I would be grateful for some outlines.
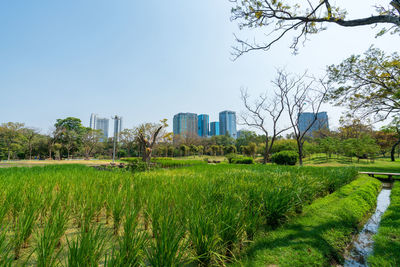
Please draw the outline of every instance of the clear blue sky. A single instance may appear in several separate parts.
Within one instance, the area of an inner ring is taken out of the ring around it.
[[[290,71],[299,72],[309,69],[312,73],[323,74],[326,65],[337,63],[354,53],[362,53],[373,43],[389,52],[397,50],[400,37],[388,35],[375,40],[372,28],[345,29],[329,25],[329,30],[311,38],[295,57],[288,48],[291,37],[275,45],[269,52],[259,52],[248,54],[233,62],[230,55],[231,46],[235,44],[233,33],[250,38],[262,38],[262,32],[240,31],[235,23],[230,21],[231,3],[227,0],[153,0],[143,1],[121,0],[112,1],[108,0],[61,1],[47,0],[0,1],[0,122],[16,121],[40,128],[45,134],[57,118],[78,117],[88,126],[91,112],[107,117],[117,114],[124,117],[124,127],[130,128],[143,122],[156,122],[166,117],[172,125],[173,114],[180,112],[208,113],[211,120],[217,120],[219,111],[228,109],[240,112],[243,108],[239,97],[241,87],[246,87],[253,96],[271,88],[269,82],[275,76],[275,67],[286,66]],[[337,1],[348,8],[351,15],[368,15],[372,13],[374,0],[356,0],[349,5],[345,0]],[[331,124],[336,125],[340,114],[336,109],[325,106],[331,118]]]

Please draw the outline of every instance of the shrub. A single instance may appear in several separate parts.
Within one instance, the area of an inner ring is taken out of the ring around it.
[[[239,158],[233,158],[231,163],[236,164],[254,164],[254,159],[250,157],[241,157]]]
[[[150,166],[145,162],[141,161],[143,160],[139,158],[127,158],[123,160],[128,162],[128,167],[127,167],[130,171],[135,172],[145,171],[149,169]]]
[[[282,151],[272,155],[271,159],[272,161],[273,162],[279,165],[294,165],[296,164],[298,159],[298,155],[297,152],[293,151]]]
[[[230,153],[226,155],[225,156],[230,164],[231,162],[232,164],[232,160],[235,158],[238,158],[239,156],[237,154],[233,153]]]

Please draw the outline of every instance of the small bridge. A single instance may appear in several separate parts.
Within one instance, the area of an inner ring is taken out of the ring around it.
[[[395,177],[400,179],[400,173],[394,173],[376,172],[359,172],[359,174],[366,174],[370,176],[371,177],[373,177],[383,181],[393,181]],[[383,176],[387,176],[387,179],[378,177],[375,177],[375,175]]]

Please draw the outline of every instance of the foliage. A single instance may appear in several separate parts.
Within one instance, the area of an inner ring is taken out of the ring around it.
[[[297,152],[292,151],[288,150],[290,151],[283,151],[276,153],[273,154],[271,158],[272,162],[277,164],[280,165],[294,165],[296,164],[298,160],[298,156]]]
[[[286,151],[290,150],[291,151],[297,151],[297,147],[296,140],[290,139],[283,139],[281,140],[276,140],[271,150],[272,153],[276,153],[284,150]]]
[[[232,164],[254,164],[254,159],[251,157],[235,157],[237,158],[233,158],[231,161]]]
[[[362,55],[353,55],[338,65],[333,65],[328,68],[329,80],[334,83],[329,96],[336,104],[341,106],[345,105],[351,113],[358,112],[364,117],[369,115],[373,115],[379,120],[388,118],[389,115],[400,111],[399,101],[400,99],[399,79],[400,75],[400,57],[396,52],[389,56],[379,49],[372,47]]]
[[[148,163],[147,162],[143,162],[142,159],[138,158],[122,158],[120,159],[124,161],[129,163],[128,164],[127,169],[133,172],[139,172],[149,170],[150,167]]]
[[[230,154],[226,154],[225,157],[228,161],[228,163],[232,163],[232,161],[235,157],[236,158],[240,156],[234,153],[228,153]]]

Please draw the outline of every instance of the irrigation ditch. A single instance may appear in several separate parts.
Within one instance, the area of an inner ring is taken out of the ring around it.
[[[344,257],[345,259],[344,266],[351,267],[358,267],[367,266],[367,260],[373,251],[374,240],[373,239],[374,235],[377,234],[382,217],[385,212],[390,204],[390,196],[393,185],[393,182],[382,182],[382,189],[377,198],[377,203],[375,211],[366,223],[360,232],[355,236],[351,245],[348,249]]]

